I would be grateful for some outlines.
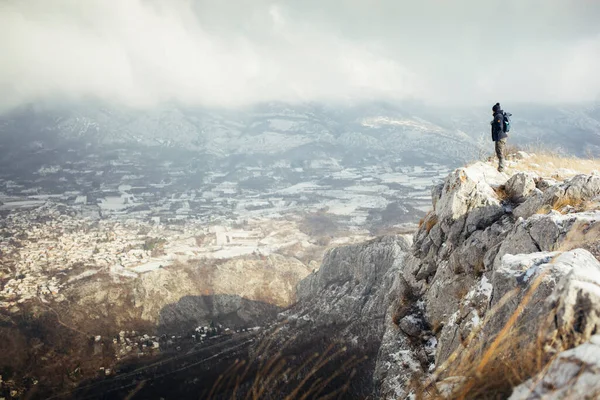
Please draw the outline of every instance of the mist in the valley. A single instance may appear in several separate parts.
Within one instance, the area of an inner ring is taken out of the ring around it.
[[[542,103],[584,102],[597,100],[600,90],[600,2],[590,0],[420,1],[298,1],[244,0],[219,2],[200,0],[54,0],[3,0],[0,4],[0,113],[25,104],[93,99],[134,107],[148,107],[169,101],[188,106],[237,106],[272,101],[299,102],[309,101],[386,100],[414,99],[444,105],[493,104],[497,100]]]

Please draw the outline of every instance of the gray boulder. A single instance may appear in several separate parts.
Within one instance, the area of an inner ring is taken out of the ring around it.
[[[501,265],[495,270],[492,279],[493,292],[490,307],[500,302],[504,296],[516,289],[520,290],[512,299],[494,313],[485,327],[486,336],[491,337],[501,330],[534,285],[535,289],[529,296],[515,326],[532,342],[540,335],[548,336],[548,340],[553,342],[553,346],[559,346],[559,350],[582,343],[587,340],[600,326],[600,264],[587,250],[577,249],[572,251],[561,253],[540,252],[529,254],[512,255],[508,254],[503,257]]]
[[[595,399],[600,398],[600,335],[594,335],[589,341],[574,348],[560,353],[550,365],[548,369],[537,376],[516,387],[509,400],[531,400],[544,399],[551,400],[574,399]]]
[[[544,194],[541,190],[535,188],[530,194],[528,198],[517,207],[513,211],[513,215],[517,218],[521,218],[526,219],[542,210],[545,203]]]
[[[449,241],[457,242],[467,234],[489,226],[504,214],[504,210],[493,187],[497,187],[506,182],[506,177],[488,164],[482,163],[477,163],[468,167],[457,169],[446,178],[441,196],[435,206],[435,213],[441,225],[439,225]]]
[[[505,190],[510,199],[516,202],[520,203],[524,201],[530,193],[536,189],[536,185],[535,181],[538,176],[532,173],[521,172],[514,175],[506,182],[505,186]]]
[[[518,219],[511,232],[507,234],[506,239],[502,243],[495,258],[495,265],[497,265],[505,254],[524,254],[542,251],[565,251],[591,244],[596,238],[595,232],[600,231],[600,211],[590,211],[563,215],[555,210],[547,214],[536,214],[526,220]]]
[[[536,188],[543,192],[544,191],[558,183],[556,180],[548,178],[540,178],[536,180]]]
[[[460,279],[446,280],[444,285],[432,286],[425,294],[428,321],[432,324],[444,325],[438,339],[436,363],[444,362],[472,332],[485,322],[480,338],[493,338],[501,331],[518,308],[523,306],[513,327],[522,343],[533,343],[539,338],[549,343],[561,350],[586,341],[600,326],[600,264],[587,250],[577,249],[569,252],[539,252],[515,255],[505,254],[493,272],[486,272],[479,281],[464,276]],[[456,282],[462,282],[464,295],[461,299],[457,299]]]
[[[580,204],[586,201],[590,201],[600,195],[600,176],[594,175],[577,175],[559,184],[551,186],[544,191],[541,196],[538,191],[531,196],[520,206],[514,210],[514,215],[518,217],[528,218],[538,212],[555,208],[561,205],[574,204]]]
[[[553,310],[554,320],[553,330],[549,334],[551,340],[560,345],[560,349],[567,349],[586,342],[590,337],[600,331],[600,263],[587,251],[579,249],[561,255],[554,262],[570,268],[569,272],[561,279],[552,295],[547,299],[548,307]]]
[[[398,325],[403,332],[407,335],[413,337],[419,337],[421,333],[422,333],[424,329],[424,325],[422,319],[418,318],[413,315],[407,315],[400,320]]]
[[[537,286],[529,298],[514,327],[526,337],[526,341],[535,341],[543,321],[547,315],[547,309],[544,305],[546,300],[554,291],[558,281],[567,274],[571,267],[557,261],[557,257],[561,253],[541,252],[536,253],[512,255],[508,254],[503,257],[499,266],[494,270],[491,280],[493,289],[489,309],[493,308],[508,298],[508,302],[494,311],[484,329],[485,337],[493,337],[502,330],[513,314],[527,296],[532,287]]]
[[[582,175],[584,174],[575,176],[560,186],[564,189],[564,195],[565,197],[577,200],[588,200],[600,194],[600,176],[594,175]]]

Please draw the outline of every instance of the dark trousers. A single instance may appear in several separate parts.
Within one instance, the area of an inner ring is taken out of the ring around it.
[[[507,139],[503,138],[495,142],[495,151],[498,158],[498,169],[499,171],[503,171],[505,167],[505,161],[504,152],[506,144]]]

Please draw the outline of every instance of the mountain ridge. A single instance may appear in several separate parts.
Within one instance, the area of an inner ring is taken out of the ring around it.
[[[379,398],[477,398],[502,395],[514,399],[535,399],[539,392],[553,399],[570,398],[569,393],[600,394],[594,361],[582,355],[583,348],[596,349],[600,324],[600,266],[596,232],[600,232],[600,212],[595,204],[600,194],[600,178],[596,175],[579,175],[556,182],[529,172],[518,172],[519,165],[526,167],[527,160],[512,161],[512,174],[501,174],[488,164],[478,163],[455,170],[432,193],[433,207],[414,236],[414,243],[407,237],[382,237],[366,243],[330,250],[321,268],[298,283],[299,302],[279,316],[286,323],[274,333],[276,340],[293,337],[287,346],[303,348],[302,341],[326,331],[328,341],[339,341],[358,354],[368,347],[370,359],[355,371],[352,378],[363,383],[371,378],[372,396]],[[574,362],[571,357],[576,357],[586,370],[585,378],[577,377],[565,363]],[[353,385],[348,386],[347,398],[362,398],[366,395]],[[524,369],[518,376],[505,366],[506,361]],[[363,321],[363,314],[376,317],[370,326]],[[545,374],[544,365],[551,365],[552,374]],[[538,355],[527,361],[529,350]],[[354,331],[351,326],[366,326]],[[565,385],[572,378],[570,389]]]

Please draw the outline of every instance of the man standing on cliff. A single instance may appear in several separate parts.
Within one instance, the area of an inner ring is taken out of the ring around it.
[[[491,122],[492,139],[495,143],[495,151],[498,158],[498,171],[503,172],[505,168],[505,163],[504,152],[508,135],[507,136],[507,132],[505,120],[505,114],[498,102],[492,108],[494,118]]]

